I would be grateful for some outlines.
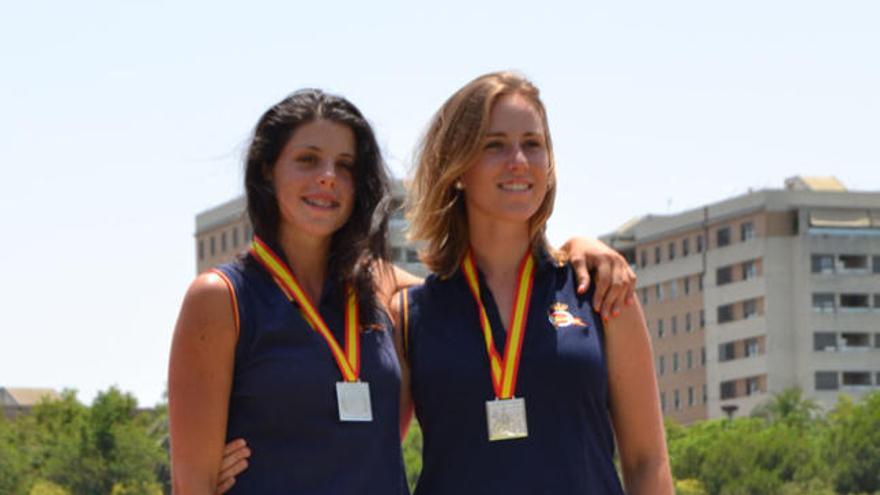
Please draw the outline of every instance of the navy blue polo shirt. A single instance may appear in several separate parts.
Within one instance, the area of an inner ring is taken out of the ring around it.
[[[536,262],[536,271],[519,368],[515,396],[525,399],[528,430],[528,438],[489,442],[485,403],[495,398],[477,306],[461,271],[446,279],[431,275],[423,286],[409,291],[408,321],[406,349],[416,413],[424,434],[423,469],[415,495],[506,494],[624,494],[614,464],[614,440],[608,405],[608,375],[603,347],[603,325],[590,307],[591,293],[578,297],[573,271],[568,265],[560,267],[546,255]],[[491,325],[497,351],[503,356],[506,336],[495,301],[480,272],[480,290]]]
[[[229,494],[408,494],[403,466],[399,432],[400,369],[391,335],[392,325],[384,312],[376,316],[381,324],[361,334],[361,380],[369,383],[374,421],[365,423],[339,422],[335,384],[343,378],[326,342],[303,318],[297,305],[289,301],[266,271],[250,255],[237,262],[220,266],[218,270],[229,279],[234,289],[240,321],[240,334],[235,353],[234,375],[229,407],[227,439],[245,438],[252,450],[248,469],[238,476]],[[344,342],[344,295],[341,285],[328,281],[318,304],[319,312],[340,344]]]

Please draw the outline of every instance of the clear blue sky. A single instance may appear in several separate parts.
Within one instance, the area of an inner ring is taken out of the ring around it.
[[[784,177],[797,174],[836,175],[852,189],[880,191],[880,4],[874,1],[606,2],[417,2],[19,2],[5,7],[0,22],[0,232],[0,386],[76,387],[85,402],[112,384],[135,394],[143,405],[157,404],[163,391],[171,333],[183,293],[194,274],[194,214],[241,194],[241,155],[254,122],[266,108],[297,88],[315,86],[341,93],[355,102],[373,122],[390,164],[399,175],[406,170],[414,146],[432,112],[460,85],[490,70],[518,69],[541,87],[549,112],[562,183],[550,235],[557,242],[571,234],[600,235],[638,214],[677,211],[745,192],[749,188],[781,187]]]

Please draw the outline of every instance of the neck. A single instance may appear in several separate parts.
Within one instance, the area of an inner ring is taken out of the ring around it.
[[[530,246],[528,227],[527,223],[514,223],[469,217],[469,238],[475,261],[488,280],[499,280],[503,281],[516,278],[519,267],[524,255]]]
[[[324,286],[331,239],[330,236],[322,237],[316,237],[298,232],[294,232],[282,225],[278,233],[280,247],[286,258],[290,268],[298,282],[314,304],[318,304]]]

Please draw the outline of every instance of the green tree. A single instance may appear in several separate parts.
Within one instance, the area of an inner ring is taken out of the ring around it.
[[[2,413],[0,413],[0,493],[14,495],[20,495],[26,493],[27,481],[27,466],[25,457],[22,454],[21,450],[16,447],[15,435],[13,430],[14,426],[10,424]]]
[[[74,495],[110,494],[116,485],[130,493],[149,493],[156,482],[156,472],[167,463],[167,455],[158,439],[150,436],[148,426],[156,414],[137,412],[135,398],[112,388],[97,395],[91,409],[77,402],[74,391],[64,391],[60,400],[37,405],[31,414],[23,418],[22,427],[26,450],[33,468],[34,479],[44,479],[64,488]]]
[[[422,468],[422,452],[423,438],[419,423],[414,419],[411,424],[408,432],[402,447],[407,479],[410,489],[413,490],[419,478]]]
[[[829,415],[829,424],[826,451],[826,459],[832,466],[835,488],[840,493],[872,493],[880,490],[880,392],[874,392],[856,404],[846,396],[839,397],[837,404]]]
[[[814,401],[804,397],[801,388],[795,387],[786,390],[778,394],[774,394],[772,398],[754,408],[751,414],[752,417],[760,417],[774,423],[782,422],[793,426],[805,428],[814,423],[821,413],[821,407]]]

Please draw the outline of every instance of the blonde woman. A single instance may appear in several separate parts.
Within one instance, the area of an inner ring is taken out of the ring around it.
[[[409,387],[424,438],[423,469],[415,495],[624,493],[637,494],[672,494],[672,488],[649,337],[639,305],[626,306],[619,317],[604,323],[591,306],[589,296],[578,293],[572,268],[560,260],[545,238],[545,225],[552,212],[556,187],[556,168],[545,110],[536,88],[529,81],[510,73],[491,73],[475,79],[451,96],[435,115],[422,145],[411,191],[411,237],[426,243],[422,259],[433,273],[421,287],[406,289],[392,306],[400,330],[404,385]],[[618,478],[614,462],[615,440],[619,450],[623,484]],[[413,407],[402,404],[404,425]]]

